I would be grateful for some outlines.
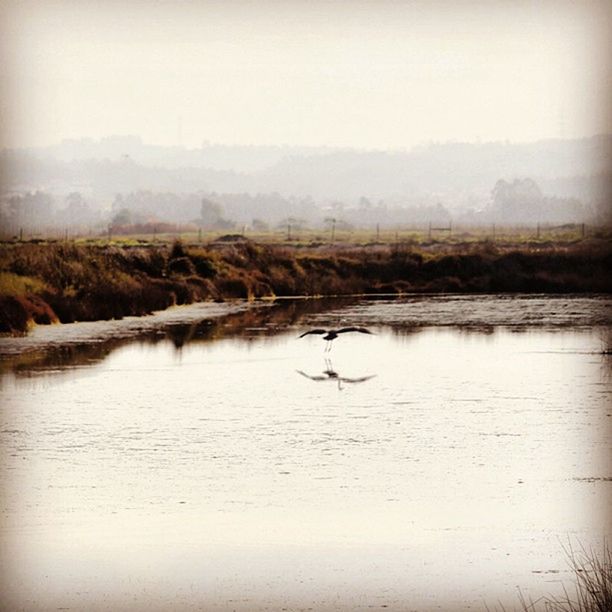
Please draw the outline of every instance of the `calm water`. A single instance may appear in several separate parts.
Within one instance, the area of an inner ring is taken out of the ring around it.
[[[572,584],[562,548],[570,542],[598,546],[612,534],[611,358],[601,353],[610,343],[610,300],[605,298],[424,298],[402,300],[293,301],[247,309],[245,305],[217,306],[177,309],[147,323],[122,322],[40,328],[29,338],[1,340],[2,551],[3,603],[9,609],[370,610],[446,610],[518,605],[517,587],[534,598],[559,591],[562,580]],[[350,324],[369,325],[376,335],[345,334],[326,355],[321,336],[296,337],[307,328]]]

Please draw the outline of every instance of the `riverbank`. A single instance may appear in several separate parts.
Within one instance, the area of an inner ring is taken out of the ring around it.
[[[612,293],[612,250],[609,241],[581,241],[569,245],[521,246],[501,249],[489,243],[477,243],[437,249],[426,249],[407,245],[351,247],[296,248],[268,246],[244,240],[189,246],[177,242],[172,245],[146,246],[55,243],[11,243],[0,246],[0,333],[23,334],[34,324],[119,319],[126,316],[139,316],[180,304],[238,298],[249,299],[275,296],[428,293]]]

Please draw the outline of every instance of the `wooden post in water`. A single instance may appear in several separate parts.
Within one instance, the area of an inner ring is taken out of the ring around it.
[[[201,243],[202,241],[202,228],[199,228],[198,231],[198,242]]]
[[[584,239],[585,239],[586,235],[586,228],[585,223],[582,223],[581,226],[581,238]]]

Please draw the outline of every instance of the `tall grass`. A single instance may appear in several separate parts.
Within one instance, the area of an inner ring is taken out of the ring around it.
[[[0,295],[23,296],[29,294],[37,294],[43,292],[47,287],[46,283],[37,278],[29,276],[22,276],[8,272],[0,272]]]
[[[456,292],[547,292],[612,292],[612,254],[609,246],[535,249],[499,249],[491,245],[445,245],[443,250],[434,251],[406,245],[298,248],[263,245],[244,240],[239,242],[214,243],[190,246],[177,241],[173,244],[143,245],[52,243],[24,243],[0,245],[0,296],[15,296],[32,301],[33,297],[45,302],[61,322],[113,318],[143,314],[177,304],[209,299],[304,295],[341,295],[361,293]],[[11,326],[0,321],[0,331],[11,331]],[[13,300],[11,308],[18,309],[18,301]]]
[[[575,581],[574,588],[569,591],[564,587],[564,596],[555,598],[546,598],[544,602],[545,610],[549,612],[612,612],[612,552],[607,542],[605,541],[600,555],[592,548],[587,549],[581,544],[579,550],[574,550],[570,543],[565,549],[568,565],[574,576]]]
[[[563,594],[556,596],[543,596],[535,600],[527,598],[523,593],[519,592],[519,599],[520,609],[526,612],[608,612],[612,611],[612,550],[605,539],[600,552],[591,547],[587,548],[579,543],[576,549],[570,541],[563,549],[568,567],[573,577],[573,583],[570,587],[563,583]]]

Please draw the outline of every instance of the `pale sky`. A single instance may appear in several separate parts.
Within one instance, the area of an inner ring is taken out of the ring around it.
[[[279,144],[395,149],[430,141],[527,141],[555,137],[579,137],[612,131],[611,96],[612,2],[584,0],[525,1],[517,0],[394,1],[390,0],[181,1],[0,0],[0,142],[6,146],[48,145],[70,138],[134,134],[153,144],[198,146],[204,141],[232,144]]]

